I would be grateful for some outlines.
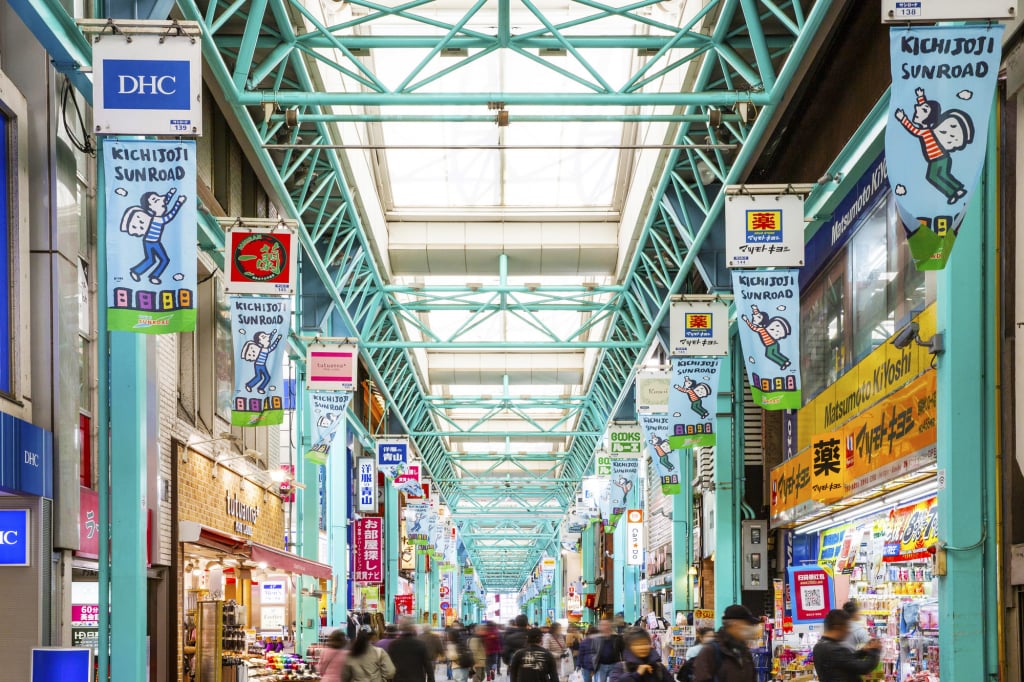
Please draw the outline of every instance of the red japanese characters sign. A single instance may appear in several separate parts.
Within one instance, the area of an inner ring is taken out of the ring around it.
[[[835,600],[832,579],[822,566],[810,566],[806,567],[790,567],[788,570],[790,582],[790,589],[792,608],[792,620],[794,624],[815,623],[820,623],[834,606]]]
[[[357,520],[355,524],[353,555],[353,580],[360,583],[381,583],[383,576],[382,566],[383,540],[383,526],[381,517],[368,517]]]
[[[404,595],[395,595],[395,613],[399,616],[411,616],[414,612],[414,595],[408,594]]]
[[[225,263],[229,279],[224,288],[229,294],[241,293],[275,295],[288,295],[294,293],[294,277],[296,270],[296,252],[297,242],[293,228],[283,224],[271,227],[259,227],[244,225],[231,226],[227,229]]]
[[[87,558],[98,558],[100,541],[99,510],[99,500],[97,492],[89,488],[81,487],[78,525],[79,529],[79,550],[75,551],[76,556]]]

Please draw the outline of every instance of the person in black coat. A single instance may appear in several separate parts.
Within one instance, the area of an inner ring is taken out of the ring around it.
[[[503,639],[502,660],[508,665],[516,652],[527,646],[527,627],[529,623],[527,616],[521,614],[514,619],[513,625],[508,628]]]
[[[548,650],[540,645],[544,634],[537,628],[526,631],[526,647],[518,651],[512,656],[508,667],[510,682],[559,682],[559,677],[556,660]]]
[[[648,632],[641,628],[629,628],[623,636],[624,647],[623,656],[623,661],[616,665],[610,675],[609,682],[673,682],[673,677],[670,671],[662,664],[660,652],[653,647],[651,638]]]
[[[411,619],[403,619],[399,625],[399,635],[389,644],[388,651],[396,669],[395,675],[392,682],[435,682],[434,670],[435,666],[425,643],[417,637],[415,627]]]
[[[860,650],[852,650],[846,642],[850,632],[850,613],[841,609],[835,609],[828,613],[824,622],[824,633],[813,649],[814,667],[820,682],[861,682],[863,675],[871,672],[876,668],[880,659],[881,645],[877,640],[871,639]]]

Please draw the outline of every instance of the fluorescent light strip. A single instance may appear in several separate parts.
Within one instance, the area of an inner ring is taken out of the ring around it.
[[[814,533],[849,522],[870,516],[886,509],[895,507],[933,495],[936,491],[936,482],[934,477],[930,477],[924,481],[910,485],[867,502],[827,516],[805,526],[796,528],[796,534],[809,534]]]

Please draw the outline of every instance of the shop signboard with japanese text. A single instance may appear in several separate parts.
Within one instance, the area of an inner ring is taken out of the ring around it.
[[[902,26],[889,29],[892,83],[885,143],[888,170],[897,208],[915,264],[919,270],[940,270],[946,266],[973,193],[979,181],[989,144],[989,125],[1002,54],[1003,25],[991,22],[984,24],[949,26]]]
[[[315,392],[311,391],[308,396],[312,410],[311,420],[312,432],[311,445],[305,454],[306,459],[317,464],[326,464],[335,440],[339,433],[347,435],[346,421],[348,408],[353,394],[345,392]]]
[[[196,146],[194,141],[117,139],[102,143],[102,165],[106,222],[104,226],[107,256],[107,277],[108,327],[112,331],[158,334],[196,331],[197,250]]]
[[[377,462],[378,470],[391,480],[405,472],[408,462],[408,455],[409,441],[405,438],[382,438],[377,441]]]
[[[358,460],[358,512],[368,512],[377,510],[377,474],[375,466],[375,460],[370,457],[360,457]]]
[[[662,414],[668,412],[669,382],[669,373],[664,371],[644,371],[636,374],[636,409],[638,414]]]
[[[364,517],[355,522],[352,578],[355,582],[364,583],[381,583],[383,579],[383,565],[382,554],[383,548],[382,521],[381,517]]]
[[[679,453],[670,447],[669,436],[671,427],[669,415],[665,414],[639,416],[643,434],[644,443],[647,447],[654,467],[660,481],[662,493],[666,495],[673,495],[681,492]]]
[[[358,350],[355,344],[321,341],[309,343],[307,350],[307,389],[312,390],[335,391],[355,391],[358,361]]]
[[[732,271],[736,311],[739,320],[737,326],[754,403],[768,410],[799,409],[801,405],[800,368],[800,294],[797,270],[752,271]]]
[[[409,462],[404,471],[393,479],[394,486],[401,492],[407,495],[415,496],[419,496],[421,493],[420,479],[421,471],[421,465]]]
[[[718,393],[721,359],[712,357],[674,358],[670,385],[668,412],[670,425],[668,447],[674,450],[693,447],[713,447],[716,443],[716,418],[715,413]]]
[[[626,565],[633,566],[641,566],[644,562],[644,517],[643,510],[639,509],[630,509],[626,511],[627,554],[626,559]]]
[[[728,354],[728,305],[723,301],[713,297],[702,296],[700,297],[688,297],[683,300],[672,302],[670,309],[670,345],[669,352],[671,356],[720,356]]]
[[[883,552],[883,562],[902,562],[930,557],[937,542],[937,498],[932,498],[897,509],[890,514]]]
[[[728,268],[786,268],[799,267],[804,264],[804,201],[802,196],[794,194],[782,194],[778,195],[731,193],[725,199],[726,249],[726,260]]]
[[[415,596],[411,594],[407,594],[403,595],[395,595],[395,612],[397,616],[412,616],[414,613],[415,606],[414,602]]]
[[[283,421],[284,388],[282,379],[283,357],[291,320],[291,299],[245,296],[230,298],[232,333],[234,352],[234,392],[232,406],[232,425],[247,427],[278,425]]]
[[[293,295],[295,291],[296,266],[298,242],[294,223],[283,221],[274,226],[264,226],[248,225],[240,221],[226,228],[225,241],[225,263],[226,273],[225,292],[231,294]]]
[[[835,605],[835,599],[832,578],[822,566],[810,566],[808,567],[789,567],[788,572],[792,609],[792,623],[797,624],[820,624],[828,613]]]
[[[641,428],[636,424],[617,424],[613,423],[608,426],[609,442],[609,453],[598,452],[598,475],[610,475],[611,456],[639,456],[642,452],[641,437]]]
[[[599,477],[610,477],[611,473],[611,453],[606,451],[601,450],[595,453],[595,475]],[[639,454],[639,443],[622,442],[620,441],[617,447],[624,448],[628,448],[632,451],[634,445],[637,449],[637,454]]]
[[[1016,18],[1018,0],[972,0],[968,3],[964,0],[882,0],[881,6],[883,23],[926,22],[972,20],[1008,20]]]

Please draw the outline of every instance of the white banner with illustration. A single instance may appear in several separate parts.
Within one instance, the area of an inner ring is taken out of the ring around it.
[[[283,420],[284,388],[282,374],[284,353],[291,320],[291,299],[247,296],[237,296],[229,299],[234,347],[234,393],[232,405],[232,425],[237,426],[256,426],[279,425]]]

